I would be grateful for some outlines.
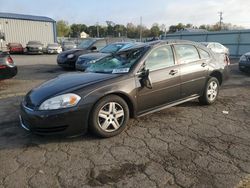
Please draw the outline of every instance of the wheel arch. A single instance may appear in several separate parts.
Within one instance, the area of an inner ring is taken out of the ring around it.
[[[127,104],[129,109],[129,116],[130,118],[134,118],[136,116],[135,109],[135,104],[133,103],[131,98],[127,95],[121,92],[110,92],[112,93],[107,93],[101,97],[96,100],[91,110],[92,111],[94,106],[97,104],[95,103],[99,103],[97,102],[103,99],[103,98],[108,96],[110,95],[114,95],[118,96],[124,100]]]
[[[208,75],[211,77],[214,77],[218,80],[220,85],[222,85],[223,80],[223,76],[221,72],[219,71],[214,71]]]

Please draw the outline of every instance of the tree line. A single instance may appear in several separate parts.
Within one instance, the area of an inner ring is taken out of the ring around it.
[[[75,23],[69,25],[68,21],[60,20],[57,23],[57,37],[66,37],[79,38],[81,32],[85,32],[91,37],[106,37],[108,36],[117,37],[140,38],[140,32],[142,31],[142,38],[158,37],[163,34],[174,33],[183,30],[187,28],[197,29],[201,29],[209,31],[230,30],[243,29],[242,27],[228,23],[223,23],[220,25],[217,23],[213,25],[205,25],[195,26],[191,24],[186,24],[180,23],[176,25],[172,25],[167,29],[165,25],[153,24],[151,28],[147,28],[146,26],[136,25],[132,23],[128,23],[127,25],[117,24],[111,21],[106,21],[106,25],[97,25],[99,24],[94,25],[86,26],[88,25]]]

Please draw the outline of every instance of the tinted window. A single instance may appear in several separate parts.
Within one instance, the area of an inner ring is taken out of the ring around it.
[[[200,49],[199,50],[199,51],[201,59],[209,59],[210,57],[209,53],[204,50]]]
[[[100,52],[105,53],[114,53],[118,51],[122,48],[124,47],[125,43],[124,44],[120,43],[116,43],[118,44],[110,44],[101,49]]]
[[[151,52],[146,61],[146,69],[149,69],[151,71],[168,67],[174,65],[174,61],[173,54],[172,50],[170,46],[164,46],[156,49]]]
[[[182,64],[191,62],[196,61],[200,59],[199,56],[197,49],[194,46],[190,45],[175,45],[175,48],[177,56],[179,63],[181,63]]]
[[[96,40],[96,44],[95,42],[93,46],[94,46],[98,49],[96,50],[99,50],[106,46],[107,44],[105,40],[98,40],[97,42]]]

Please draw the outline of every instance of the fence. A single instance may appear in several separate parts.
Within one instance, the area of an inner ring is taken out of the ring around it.
[[[162,39],[176,39],[189,40],[199,42],[218,42],[229,48],[230,52],[230,56],[234,57],[238,57],[242,55],[247,52],[250,52],[250,30],[238,30],[236,31],[223,31],[217,32],[187,33],[167,34],[166,36],[162,36]]]

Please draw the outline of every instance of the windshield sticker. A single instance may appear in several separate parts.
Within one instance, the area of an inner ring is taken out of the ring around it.
[[[117,69],[113,69],[112,73],[114,74],[117,73],[125,73],[129,72],[129,68],[121,68]]]

